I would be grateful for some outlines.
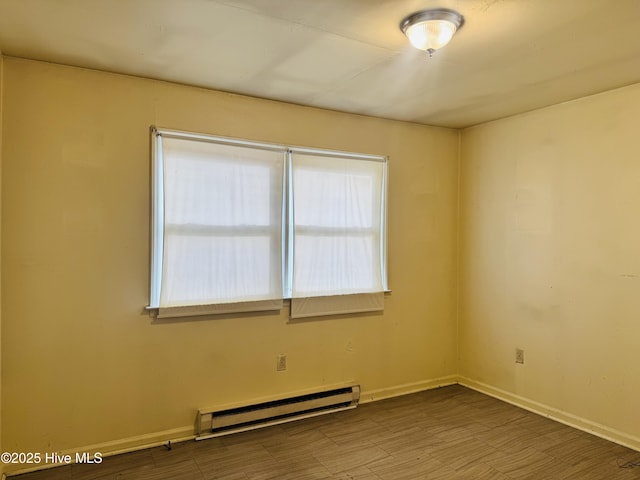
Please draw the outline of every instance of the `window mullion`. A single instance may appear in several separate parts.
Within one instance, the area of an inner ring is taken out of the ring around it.
[[[283,245],[284,249],[283,256],[284,263],[283,286],[283,294],[284,298],[291,298],[292,294],[293,276],[294,230],[294,217],[292,169],[292,153],[289,149],[286,154],[284,173],[283,192],[284,199],[283,222],[284,237]]]
[[[382,192],[381,202],[380,221],[381,228],[380,231],[380,264],[382,280],[383,290],[387,292],[389,288],[388,283],[387,260],[387,205],[388,183],[388,163],[386,157],[383,165],[382,184],[381,188]]]

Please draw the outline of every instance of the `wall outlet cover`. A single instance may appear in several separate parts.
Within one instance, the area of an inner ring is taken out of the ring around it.
[[[277,356],[276,372],[277,371],[285,371],[287,367],[287,359],[286,355],[282,354],[281,354]]]

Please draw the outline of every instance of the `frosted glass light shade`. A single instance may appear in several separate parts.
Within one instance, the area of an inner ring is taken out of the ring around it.
[[[450,41],[457,29],[455,25],[445,20],[432,20],[424,22],[418,23],[409,27],[406,32],[407,37],[415,48],[426,51],[431,50],[437,50],[446,45]]]
[[[407,17],[401,22],[400,27],[415,48],[426,51],[431,55],[435,51],[449,43],[455,33],[462,25],[464,21],[463,17],[455,11],[444,9],[435,9],[418,12]]]

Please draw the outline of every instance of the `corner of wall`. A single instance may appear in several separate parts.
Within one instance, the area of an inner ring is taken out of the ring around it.
[[[461,274],[460,269],[461,247],[461,169],[462,145],[462,129],[457,130],[458,137],[457,158],[456,157],[457,165],[456,218],[455,275],[455,365],[456,376],[460,376],[460,288]]]
[[[0,451],[2,448],[2,375],[2,338],[1,334],[2,330],[2,301],[1,268],[2,264],[1,259],[1,244],[2,222],[1,214],[2,200],[2,155],[3,107],[4,92],[3,90],[4,60],[1,49],[0,52]],[[3,471],[3,466],[0,462],[0,475]],[[4,473],[1,477],[4,478]]]

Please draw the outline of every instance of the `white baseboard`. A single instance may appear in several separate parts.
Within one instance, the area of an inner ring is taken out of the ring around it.
[[[597,436],[640,452],[640,438],[636,437],[606,426],[572,414],[561,410],[480,382],[464,377],[458,377],[459,384],[532,412],[543,416],[580,430]]]
[[[366,403],[418,392],[424,391],[440,387],[456,384],[458,383],[458,377],[454,375],[452,375],[434,379],[411,383],[390,387],[380,389],[368,390],[361,392],[360,399],[360,403]]]
[[[172,429],[108,442],[83,447],[81,451],[85,451],[91,453],[99,451],[104,453],[105,456],[115,455],[132,451],[164,445],[168,442],[176,443],[196,438],[195,437],[193,424],[188,426]],[[72,451],[62,453],[73,453],[79,450],[77,448]]]

